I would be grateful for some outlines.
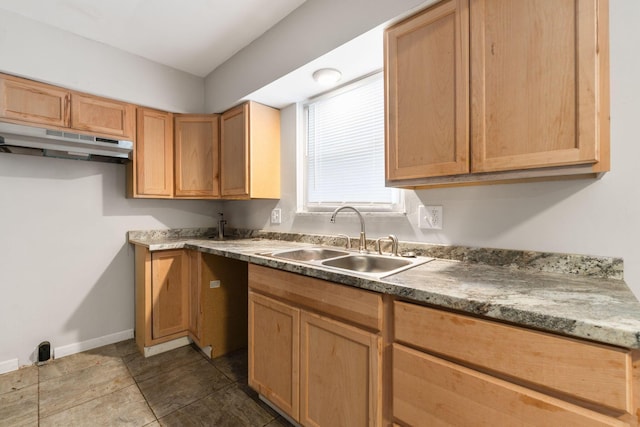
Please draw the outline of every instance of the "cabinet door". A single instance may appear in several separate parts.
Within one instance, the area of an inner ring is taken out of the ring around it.
[[[299,414],[299,342],[300,310],[253,292],[249,292],[248,358],[249,370],[248,384],[277,406],[288,415],[297,421]]]
[[[137,112],[137,136],[134,157],[135,177],[134,196],[172,197],[173,190],[173,114],[144,108],[139,108]]]
[[[301,374],[300,411],[300,424],[307,426],[372,426],[381,424],[381,387],[379,383],[381,376],[381,340],[377,335],[339,322],[303,311],[301,315],[300,370]]]
[[[500,0],[471,0],[471,8],[472,154],[472,172],[484,172],[590,163],[599,161],[598,111],[596,107],[600,100],[598,80],[609,76],[599,76],[597,0],[534,0],[522,1]]]
[[[206,198],[219,197],[219,115],[181,115],[175,117],[175,196]]]
[[[152,253],[152,338],[157,339],[170,335],[187,331],[189,319],[189,288],[188,255],[182,250],[162,251]]]
[[[82,94],[73,92],[71,99],[71,127],[76,130],[92,132],[125,139],[133,139],[135,126],[135,107],[131,104],[103,98]]]
[[[0,76],[0,116],[9,119],[43,125],[51,125],[66,128],[69,124],[69,91],[47,85],[20,79]]]
[[[423,425],[488,426],[513,426],[517,425],[578,427],[597,426],[626,426],[631,424],[510,383],[394,343],[393,348],[393,414],[396,420],[400,421],[405,425]]]
[[[387,30],[385,34],[385,53],[387,120],[386,153],[386,176],[388,181],[422,178],[467,173],[469,169],[469,131],[468,0],[447,0]]]
[[[221,146],[220,150],[221,162],[220,166],[221,178],[221,194],[224,198],[226,196],[239,197],[249,197],[249,132],[248,124],[249,118],[249,104],[245,103],[222,114],[221,123]]]

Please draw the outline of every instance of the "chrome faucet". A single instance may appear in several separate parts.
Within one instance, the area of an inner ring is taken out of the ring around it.
[[[223,213],[217,213],[219,214],[218,227],[218,239],[222,240],[223,238],[224,240],[224,227],[227,222],[224,218],[223,215]]]
[[[338,212],[342,210],[349,209],[354,211],[358,216],[360,221],[361,229],[359,239],[359,253],[367,253],[366,243],[365,224],[364,219],[362,215],[355,207],[349,206],[343,206],[336,209],[333,213],[330,219],[330,223],[335,223],[335,219]]]

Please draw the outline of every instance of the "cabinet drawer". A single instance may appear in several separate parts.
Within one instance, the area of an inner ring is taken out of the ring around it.
[[[394,302],[395,340],[430,352],[460,361],[466,364],[517,379],[579,398],[624,411],[631,411],[631,398],[628,394],[631,383],[631,356],[629,352],[618,348],[595,344],[503,324],[451,313],[404,302]]]
[[[381,330],[382,318],[382,299],[379,294],[300,275],[260,266],[249,264],[249,285],[252,290],[268,294],[294,303],[310,310],[323,313],[352,322],[376,331]]]
[[[545,395],[528,389],[417,351],[398,344],[393,344],[393,414],[396,419],[409,425],[501,426],[522,425],[526,419],[526,425],[537,426],[573,426],[577,427],[598,426],[628,426],[626,422]]]

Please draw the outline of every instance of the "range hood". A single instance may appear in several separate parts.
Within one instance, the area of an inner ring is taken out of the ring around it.
[[[66,131],[57,130],[0,122],[0,153],[11,153],[80,160],[96,161],[112,163],[129,163],[133,145],[131,141],[112,139]]]

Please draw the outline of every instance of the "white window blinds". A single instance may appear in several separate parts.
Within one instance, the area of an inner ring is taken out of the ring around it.
[[[306,204],[309,209],[350,204],[372,209],[392,210],[398,201],[398,190],[384,187],[384,87],[381,73],[328,94],[306,105],[307,156],[306,161]]]

